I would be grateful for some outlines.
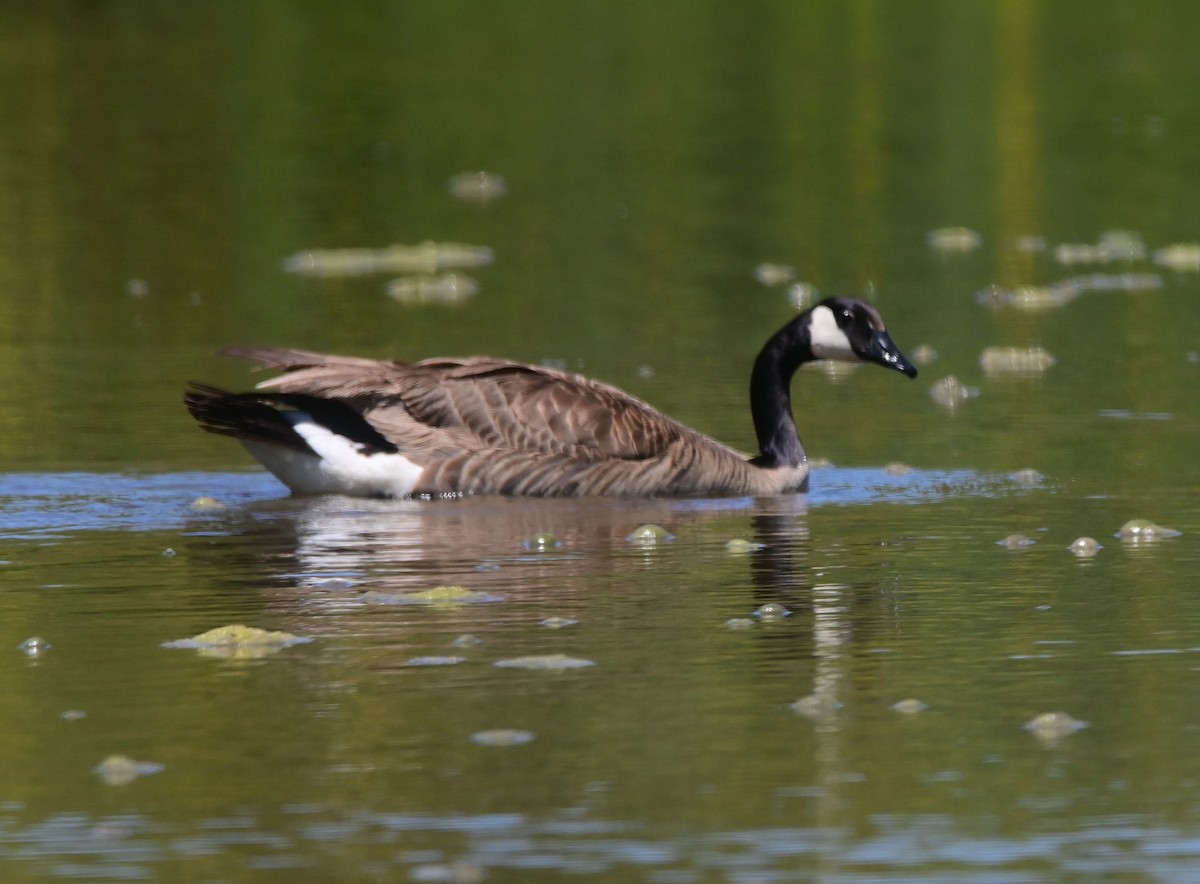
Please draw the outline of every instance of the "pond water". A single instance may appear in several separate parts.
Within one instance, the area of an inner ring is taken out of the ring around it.
[[[1195,880],[1200,877],[1200,521],[1196,441],[1200,427],[1200,193],[1199,6],[1178,2],[908,4],[826,2],[309,4],[10,4],[0,56],[0,366],[0,720],[0,870],[6,880],[790,881]],[[488,353],[587,371],[742,449],[754,446],[745,389],[755,351],[812,290],[871,297],[922,374],[801,371],[794,386],[798,422],[812,456],[823,459],[806,497],[669,501],[376,501],[291,498],[233,442],[198,432],[179,403],[187,379],[247,387],[256,376],[213,353],[228,343],[264,343],[401,358]],[[237,623],[307,639],[245,647],[178,647],[178,641]],[[492,261],[442,270],[388,247],[460,243]],[[1148,542],[1114,536],[1129,519],[1151,519],[1180,533]],[[672,539],[649,547],[627,539],[641,524],[663,525]],[[1102,546],[1086,559],[1067,550],[1082,535]]]

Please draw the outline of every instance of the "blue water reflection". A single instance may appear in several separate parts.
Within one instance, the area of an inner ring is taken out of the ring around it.
[[[11,473],[0,476],[0,537],[15,539],[62,537],[75,532],[115,530],[151,531],[187,529],[194,533],[208,520],[218,532],[227,509],[287,497],[287,492],[266,472],[254,470],[241,472],[111,473],[79,472],[43,473]],[[879,503],[926,503],[949,498],[988,496],[1012,492],[1016,486],[1003,476],[989,476],[963,470],[914,470],[902,475],[890,475],[878,468],[826,468],[815,473],[806,507]],[[669,507],[677,512],[734,511],[753,508],[754,498],[723,498],[671,500]],[[221,506],[209,510],[192,504],[201,498],[214,498]]]
[[[858,834],[825,827],[781,827],[668,836],[631,821],[591,819],[572,809],[540,821],[519,813],[448,814],[372,813],[327,817],[319,807],[306,807],[273,821],[276,831],[252,814],[180,824],[164,823],[135,813],[104,817],[64,812],[38,822],[24,822],[21,808],[8,808],[0,817],[0,840],[9,856],[28,862],[53,858],[52,877],[103,880],[155,880],[168,868],[185,877],[200,868],[223,871],[313,868],[350,845],[373,858],[379,869],[405,870],[414,881],[476,881],[513,871],[585,875],[630,875],[622,880],[681,882],[711,880],[767,882],[804,880],[817,868],[841,881],[1031,882],[1124,872],[1144,879],[1183,880],[1200,870],[1200,843],[1190,834],[1127,816],[1095,817],[1084,827],[1016,839],[984,834],[964,838],[952,819],[936,814],[913,818],[876,817]],[[426,837],[437,834],[443,846],[449,836],[457,849],[427,847]]]

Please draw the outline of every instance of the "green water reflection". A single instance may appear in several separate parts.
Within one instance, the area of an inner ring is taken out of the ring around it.
[[[1012,880],[1131,876],[1184,881],[1200,874],[1195,689],[1200,624],[1195,467],[1200,331],[1195,270],[1154,263],[1155,249],[1200,241],[1198,10],[1193,3],[864,3],[8,4],[0,22],[0,443],[7,475],[0,493],[0,655],[0,861],[17,876],[252,880],[275,868],[317,879],[538,880]],[[752,354],[791,311],[785,288],[755,281],[759,263],[783,263],[819,291],[870,294],[905,351],[926,343],[939,353],[911,385],[879,372],[796,378],[797,420],[811,452],[847,469],[911,463],[922,494],[894,494],[881,470],[816,472],[808,511],[777,501],[697,506],[492,503],[451,509],[287,501],[234,444],[196,432],[178,402],[188,377],[244,386],[254,377],[211,356],[225,343],[253,342],[412,358],[485,352],[582,368],[737,446],[753,445],[744,391]],[[284,272],[285,257],[307,250],[429,241],[486,245],[496,261],[472,271],[480,292],[461,305],[404,305],[386,297],[387,276],[313,277]],[[238,621],[313,637],[314,641],[250,663],[207,659],[160,644]],[[1158,277],[1139,291],[1090,289],[1057,309],[986,308],[978,293],[1132,273]],[[504,601],[457,607],[369,604],[362,592],[426,589],[442,583],[489,591]],[[978,362],[987,346],[1046,348],[1057,363],[1036,376],[988,376]],[[1109,230],[1133,231],[1145,256],[1064,265],[1054,246],[1095,243]],[[508,194],[482,205],[449,194],[450,176],[479,168],[504,176]],[[497,669],[495,660],[555,652],[596,661],[590,669],[553,673]],[[1036,714],[1063,708],[1090,726],[1049,745],[1021,727]],[[1184,532],[1152,547],[1130,546],[1111,535],[1132,517],[1148,517]],[[91,771],[116,752],[166,767],[121,787]],[[648,555],[623,539],[646,520],[667,524],[678,540]],[[981,245],[964,253],[931,250],[929,232],[960,225],[979,233]],[[946,374],[980,392],[951,411],[927,393]],[[504,727],[533,732],[523,746],[480,746],[471,735]],[[822,691],[843,706],[812,721],[788,705]],[[786,603],[792,617],[730,629],[767,600]],[[535,556],[521,542],[548,529],[566,544]],[[1084,563],[1065,548],[1086,533],[1106,547]],[[1031,489],[1005,478],[1028,466],[1047,477]],[[35,659],[16,650],[32,634],[54,645]],[[404,666],[413,657],[464,656],[455,666]],[[731,537],[766,543],[741,557],[725,551]],[[994,543],[1017,531],[1037,542],[1015,551]],[[201,493],[226,502],[214,513],[189,508]],[[929,705],[915,716],[891,708],[910,696]]]

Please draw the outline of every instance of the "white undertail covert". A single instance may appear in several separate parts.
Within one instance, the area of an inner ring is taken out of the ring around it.
[[[365,451],[361,445],[322,426],[304,412],[293,412],[286,415],[295,430],[312,450],[312,454],[289,448],[244,440],[245,447],[271,472],[295,492],[305,494],[337,493],[361,496],[407,497],[412,493],[423,471],[421,467],[399,453]]]

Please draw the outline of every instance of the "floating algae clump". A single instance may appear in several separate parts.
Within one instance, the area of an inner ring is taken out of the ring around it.
[[[763,549],[766,545],[764,544],[739,538],[735,538],[728,541],[725,545],[726,551],[732,554],[743,554]]]
[[[454,271],[435,275],[412,275],[399,277],[388,283],[386,291],[389,297],[403,304],[458,304],[477,294],[479,290],[479,282],[465,274]]]
[[[996,542],[996,544],[1008,549],[1021,549],[1032,545],[1036,542],[1027,536],[1019,533],[1010,535]]]
[[[450,605],[500,601],[501,597],[486,592],[471,590],[465,587],[457,585],[440,585],[428,590],[402,594],[397,597],[400,603],[415,604]]]
[[[930,396],[941,406],[952,409],[956,407],[964,401],[979,395],[979,390],[965,385],[955,376],[949,375],[935,382],[930,388]]]
[[[523,543],[524,548],[536,551],[546,551],[556,549],[562,546],[561,541],[552,533],[545,530],[534,535]]]
[[[1068,550],[1077,557],[1083,559],[1087,559],[1094,558],[1103,547],[1093,538],[1085,536],[1081,536],[1074,541],[1068,546]]]
[[[371,590],[362,594],[362,600],[370,603],[381,604],[401,604],[443,606],[451,606],[502,601],[504,597],[481,591],[475,591],[459,585],[440,585],[431,589],[404,593],[387,593]]]
[[[672,542],[675,538],[662,526],[648,523],[640,526],[627,536],[626,540],[630,543],[642,547],[649,548]]]
[[[471,735],[471,740],[481,746],[511,746],[527,744],[535,739],[535,734],[529,731],[516,729],[494,729],[477,732]]]
[[[919,345],[913,350],[912,357],[913,361],[921,365],[931,364],[937,360],[939,355],[936,349],[930,345],[925,343]]]
[[[830,694],[822,693],[814,693],[814,694],[803,697],[790,704],[790,708],[796,713],[812,719],[822,719],[830,716],[842,708],[843,704]]]
[[[1028,312],[1052,309],[1062,307],[1080,294],[1080,288],[1074,284],[1064,284],[1060,282],[1047,286],[1021,286],[1011,289],[1005,289],[994,285],[977,292],[976,301],[982,305],[993,309],[1010,308]]]
[[[939,228],[931,231],[927,234],[927,242],[930,248],[941,253],[967,253],[975,250],[982,245],[983,238],[979,233],[968,228],[959,226]]]
[[[803,310],[815,304],[819,296],[819,291],[813,284],[805,282],[796,282],[789,286],[786,293],[788,302],[797,310]]]
[[[561,654],[552,654],[548,655],[533,655],[497,661],[494,666],[504,668],[513,668],[534,670],[555,671],[590,667],[595,665],[594,661],[581,658],[576,658]]]
[[[1159,525],[1148,519],[1131,519],[1124,524],[1115,536],[1125,541],[1135,543],[1151,543],[1162,539],[1177,537],[1182,533],[1174,529]]]
[[[1078,720],[1066,712],[1060,711],[1040,713],[1025,724],[1023,728],[1034,734],[1041,739],[1048,742],[1054,742],[1077,731],[1088,727],[1088,722]]]
[[[410,658],[401,665],[408,667],[427,667],[456,665],[465,662],[468,658],[460,656],[422,656]]]
[[[39,657],[52,647],[51,643],[44,639],[38,636],[31,636],[20,643],[17,648],[31,658],[35,658]]]
[[[416,245],[394,245],[376,249],[370,248],[319,249],[300,252],[284,258],[283,269],[288,272],[309,276],[328,277],[346,277],[388,272],[431,274],[450,268],[478,267],[492,263],[493,254],[490,248],[464,244],[426,241]]]
[[[1045,476],[1034,468],[1024,468],[1015,471],[1009,475],[1009,479],[1019,486],[1029,488],[1041,485],[1045,480]]]
[[[1153,261],[1157,264],[1179,272],[1193,272],[1200,271],[1200,244],[1194,243],[1177,243],[1156,250],[1153,254]]]
[[[506,195],[508,191],[508,184],[503,176],[482,170],[459,173],[451,177],[446,184],[451,195],[463,202],[486,203]]]
[[[775,621],[782,620],[787,617],[791,616],[791,612],[787,607],[780,603],[776,602],[769,602],[760,606],[753,612],[753,616],[759,620],[766,621]]]
[[[795,270],[792,266],[770,263],[762,263],[755,268],[754,275],[757,281],[764,286],[773,286],[791,282],[795,277]]]
[[[123,755],[111,755],[98,765],[93,771],[108,785],[123,785],[131,782],[139,777],[158,773],[166,768],[163,764],[151,762],[140,762]]]
[[[1056,358],[1042,347],[987,347],[980,356],[980,365],[987,375],[1039,375],[1056,364]]]
[[[265,657],[292,645],[310,642],[312,638],[297,636],[286,632],[265,630],[238,624],[216,628],[187,639],[164,642],[162,648],[181,648],[198,650],[202,655],[225,658],[250,659]]]

